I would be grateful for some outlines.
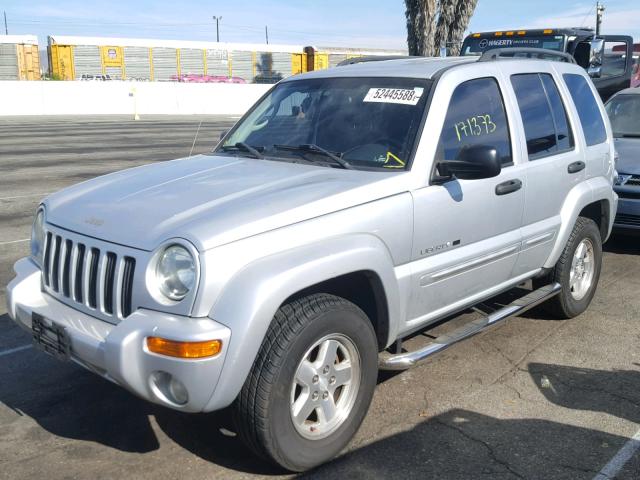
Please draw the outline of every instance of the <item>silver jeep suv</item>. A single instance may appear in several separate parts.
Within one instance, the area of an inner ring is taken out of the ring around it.
[[[295,472],[306,470],[334,457],[347,445],[366,415],[380,369],[405,369],[494,323],[543,303],[560,318],[576,317],[587,308],[595,292],[601,268],[602,244],[610,233],[618,198],[613,192],[614,148],[610,125],[593,85],[581,67],[567,63],[529,59],[494,60],[405,58],[355,64],[289,78],[276,85],[228,132],[213,153],[121,171],[85,182],[49,196],[36,211],[30,256],[15,263],[16,278],[8,286],[9,315],[32,334],[35,344],[60,359],[71,360],[150,401],[185,412],[207,412],[232,406],[239,434],[253,451]],[[421,329],[527,281],[529,289],[512,303],[411,351],[402,348],[402,339]]]

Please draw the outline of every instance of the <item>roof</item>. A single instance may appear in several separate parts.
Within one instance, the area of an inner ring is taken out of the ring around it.
[[[633,94],[640,95],[640,87],[630,87],[632,88],[627,88],[620,91],[615,94],[614,96],[622,95],[626,95]]]
[[[89,37],[71,36],[51,35],[49,38],[49,44],[68,45],[83,45],[137,47],[158,48],[184,48],[234,51],[234,50],[266,52],[304,53],[304,47],[300,45],[245,43],[211,42],[180,40],[147,39],[133,38],[105,37]]]
[[[34,45],[38,45],[38,40],[36,35],[0,35],[0,44],[21,44]]]
[[[291,77],[282,81],[294,81],[302,78],[309,79],[314,78],[343,77],[397,77],[420,78],[431,78],[438,72],[444,68],[455,65],[467,63],[476,62],[479,57],[465,57],[410,57],[399,59],[366,62],[325,69]]]
[[[496,30],[481,32],[473,32],[465,38],[478,38],[493,37],[497,36],[506,38],[509,37],[528,36],[565,35],[588,36],[592,36],[596,33],[592,29],[577,27],[572,28],[559,28],[537,29],[524,29],[512,28],[501,30]],[[497,32],[500,35],[496,35]]]
[[[328,46],[313,46],[312,48],[317,52],[321,53],[336,54],[350,54],[379,56],[390,55],[401,55],[408,56],[408,49],[391,49],[369,48],[346,47]]]

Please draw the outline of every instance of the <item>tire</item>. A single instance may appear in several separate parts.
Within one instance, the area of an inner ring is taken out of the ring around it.
[[[234,419],[239,436],[253,452],[291,471],[302,472],[334,458],[348,443],[355,434],[366,414],[377,382],[378,348],[376,336],[370,321],[358,307],[342,298],[326,294],[315,294],[292,301],[281,307],[276,314],[267,332],[251,371],[234,405]],[[334,415],[332,423],[324,420],[331,417],[328,405],[332,401],[340,415]],[[330,351],[336,346],[337,355],[326,354],[327,361],[320,364],[323,350]],[[298,421],[294,419],[292,406],[302,406]],[[346,377],[345,365],[351,373],[350,381],[338,386]],[[304,417],[310,405],[317,405],[308,417]],[[331,357],[336,360],[331,366],[327,365]],[[296,386],[299,381],[302,377],[305,381]]]
[[[587,309],[595,293],[601,271],[602,251],[602,241],[599,229],[593,220],[579,216],[561,256],[550,275],[550,282],[559,282],[562,287],[561,292],[546,303],[545,308],[553,315],[558,318],[567,319],[578,316]],[[589,262],[583,261],[584,271],[588,275],[582,277],[585,281],[584,285],[577,282],[572,283],[576,278],[580,278],[580,270],[574,270],[574,261],[578,247],[591,249],[590,258],[594,264],[588,266]]]

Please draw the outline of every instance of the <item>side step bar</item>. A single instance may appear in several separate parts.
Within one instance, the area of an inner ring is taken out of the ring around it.
[[[414,366],[435,354],[440,352],[453,345],[482,331],[487,328],[511,317],[521,314],[558,294],[561,290],[561,285],[557,282],[537,289],[488,315],[475,320],[447,334],[438,337],[433,341],[418,350],[398,354],[382,353],[379,358],[379,369],[384,370],[404,370]]]

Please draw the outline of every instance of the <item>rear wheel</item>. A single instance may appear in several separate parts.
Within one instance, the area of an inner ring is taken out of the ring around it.
[[[377,380],[377,340],[370,321],[358,307],[342,298],[324,294],[316,294],[296,300],[280,308],[269,328],[251,372],[234,406],[236,425],[240,436],[254,452],[291,471],[303,471],[323,463],[337,455],[348,443],[359,427],[368,409]]]
[[[601,269],[602,251],[602,242],[599,229],[593,220],[583,217],[579,217],[562,254],[550,276],[550,281],[559,283],[562,287],[561,292],[547,303],[546,307],[556,316],[560,318],[572,318],[584,312],[588,307],[595,293]]]

